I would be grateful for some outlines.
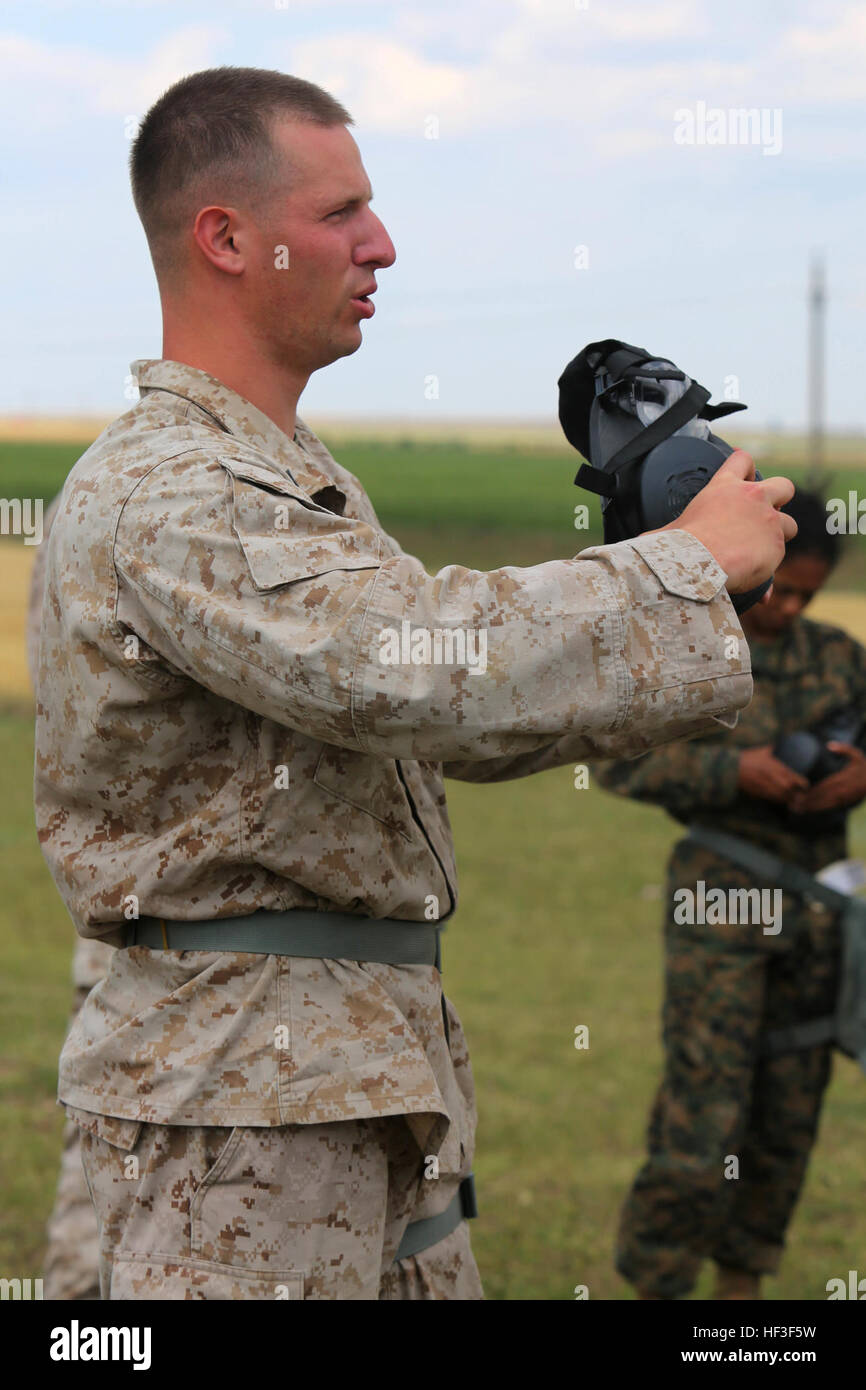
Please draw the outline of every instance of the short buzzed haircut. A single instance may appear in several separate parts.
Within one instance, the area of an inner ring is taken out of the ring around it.
[[[130,172],[134,203],[145,232],[158,279],[179,265],[182,239],[194,211],[193,200],[202,206],[230,195],[235,202],[255,192],[260,196],[278,170],[278,159],[271,140],[272,121],[280,117],[321,126],[353,124],[352,117],[334,97],[313,83],[275,70],[225,66],[197,72],[178,81],[157,100],[143,119],[131,149]]]

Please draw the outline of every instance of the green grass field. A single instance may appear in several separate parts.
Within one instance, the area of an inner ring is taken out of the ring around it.
[[[430,570],[454,561],[480,568],[534,564],[561,557],[603,541],[599,499],[572,484],[581,458],[573,451],[525,451],[515,448],[461,447],[452,443],[402,439],[350,441],[333,448],[341,464],[361,478],[385,528],[398,536],[405,550],[419,556]],[[0,497],[42,497],[48,503],[83,450],[83,445],[0,440]],[[837,458],[832,451],[823,490],[827,496],[846,496],[851,487],[866,497],[866,454],[859,463],[850,448],[841,449]],[[801,485],[806,477],[798,441],[784,440],[779,445],[768,444],[759,462],[762,474],[786,473]],[[831,582],[831,588],[866,590],[866,547],[853,540]],[[575,507],[584,503],[590,508],[588,529],[575,529]]]
[[[472,1052],[480,1114],[476,1168],[481,1216],[473,1228],[473,1243],[489,1299],[571,1299],[576,1284],[587,1284],[591,1299],[625,1299],[632,1294],[612,1269],[612,1252],[618,1209],[641,1158],[646,1117],[659,1073],[660,877],[676,828],[660,811],[633,806],[594,788],[576,791],[568,768],[488,788],[449,783],[449,800],[460,869],[461,906],[445,937],[445,985],[461,1016]],[[32,727],[27,713],[0,714],[0,756],[7,773],[0,815],[0,861],[4,890],[0,907],[0,1093],[4,1123],[0,1127],[0,1273],[38,1274],[57,1170],[62,1115],[55,1103],[55,1067],[70,1005],[72,929],[37,847],[32,824]],[[591,538],[573,531],[572,459],[396,446],[341,448],[339,459],[363,478],[386,526],[433,569],[451,560],[474,565],[529,564],[581,549]],[[770,1299],[824,1299],[826,1280],[863,1267],[862,1158],[866,1077],[845,1058],[837,1059],[822,1130],[781,1273],[766,1285]],[[0,449],[0,494],[51,496],[80,447],[3,445]],[[865,587],[856,551],[836,581],[843,588]],[[866,858],[866,810],[854,815],[852,851]],[[575,1050],[574,1028],[589,1024],[590,1048]],[[695,1296],[708,1297],[710,1281],[706,1271]],[[859,473],[851,471],[844,485],[862,486]]]

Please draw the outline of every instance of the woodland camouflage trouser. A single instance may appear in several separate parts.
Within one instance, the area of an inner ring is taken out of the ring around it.
[[[666,1298],[683,1296],[694,1286],[703,1257],[713,1257],[719,1264],[760,1274],[776,1271],[816,1135],[823,1095],[830,1075],[832,1048],[826,1044],[770,1058],[758,1058],[763,1031],[832,1013],[838,986],[840,938],[837,918],[829,912],[813,913],[786,894],[781,933],[765,936],[760,925],[675,925],[670,911],[665,929],[664,1075],[653,1106],[648,1133],[648,1159],[639,1172],[622,1211],[616,1254],[617,1270],[641,1291]],[[667,884],[669,892],[705,873],[708,885],[729,886],[698,857],[689,871],[682,852]],[[744,882],[731,869],[731,885]]]
[[[408,1223],[443,1211],[470,1170],[475,1135],[467,1136],[464,1171],[429,1180],[416,1143],[402,1116],[253,1128],[167,1126],[99,1116],[69,1109],[80,1125],[83,1162],[100,1225],[100,1280],[103,1300],[299,1299],[482,1299],[483,1294],[465,1220],[446,1239],[397,1264],[393,1258]]]

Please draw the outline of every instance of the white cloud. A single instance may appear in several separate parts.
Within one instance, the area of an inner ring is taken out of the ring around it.
[[[613,132],[600,132],[596,135],[595,144],[596,151],[602,158],[611,159],[645,155],[671,143],[671,137],[669,131],[656,127],[651,129],[639,128],[628,128]]]
[[[668,0],[664,3],[649,5],[610,5],[601,0],[551,0],[516,0],[516,8],[519,14],[528,18],[535,34],[544,29],[560,34],[578,24],[590,36],[600,36],[630,41],[659,41],[672,38],[694,37],[706,31],[706,21],[699,0]]]
[[[43,126],[67,117],[71,109],[99,114],[141,114],[175,80],[215,61],[214,55],[230,36],[224,28],[204,25],[181,28],[154,47],[148,55],[123,58],[78,46],[53,45],[12,34],[0,34],[0,90],[4,92],[3,104]],[[26,109],[21,98],[22,88],[27,95]]]
[[[862,103],[866,86],[863,75],[866,68],[866,9],[861,5],[846,6],[831,22],[795,26],[784,35],[779,45],[777,59],[780,81],[784,81],[793,102],[815,101],[824,104],[832,104],[848,101]]]
[[[686,62],[659,55],[650,63],[618,63],[606,47],[602,57],[594,57],[586,46],[586,34],[569,29],[556,47],[529,25],[525,14],[518,25],[489,37],[487,51],[461,62],[426,58],[421,48],[405,40],[375,39],[358,31],[336,37],[323,36],[293,44],[285,53],[285,66],[335,92],[355,117],[361,137],[370,130],[421,138],[425,117],[438,116],[441,139],[481,132],[511,133],[538,126],[554,126],[568,138],[579,138],[582,151],[608,158],[639,154],[672,141],[673,110],[701,97],[710,102],[742,103],[754,78],[746,63],[710,57]]]
[[[355,118],[368,127],[380,130],[421,133],[421,124],[427,115],[448,112],[466,113],[471,104],[469,90],[473,80],[472,73],[453,64],[428,60],[420,53],[394,40],[355,34],[331,38],[314,39],[292,45],[291,71],[317,82],[345,102]]]
[[[11,34],[0,37],[0,104],[33,129],[61,121],[78,111],[139,116],[170,83],[186,73],[219,62],[264,62],[315,80],[340,97],[356,117],[361,135],[371,131],[421,138],[426,116],[439,117],[441,139],[479,132],[511,132],[547,125],[580,142],[584,153],[607,158],[642,154],[664,142],[674,109],[702,99],[712,106],[784,105],[786,118],[807,102],[828,110],[864,100],[862,72],[866,63],[866,10],[849,4],[794,23],[756,26],[748,44],[713,46],[714,32],[727,40],[726,21],[701,0],[663,0],[655,6],[611,5],[592,0],[584,10],[572,0],[481,0],[439,8],[394,5],[365,7],[366,22],[379,15],[380,31],[345,26],[361,6],[334,1],[315,8],[324,17],[314,36],[290,42],[291,27],[275,26],[276,39],[261,58],[246,45],[241,59],[233,30],[216,21],[182,27],[145,52],[119,57],[82,46],[55,45]],[[307,0],[290,0],[289,11],[312,12]],[[222,17],[227,7],[216,2],[210,15]]]

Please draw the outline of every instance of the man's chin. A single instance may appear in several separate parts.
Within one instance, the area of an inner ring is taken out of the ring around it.
[[[344,334],[341,339],[328,344],[315,370],[320,370],[338,360],[344,357],[352,355],[359,350],[363,343],[363,339],[359,324],[352,332]]]

